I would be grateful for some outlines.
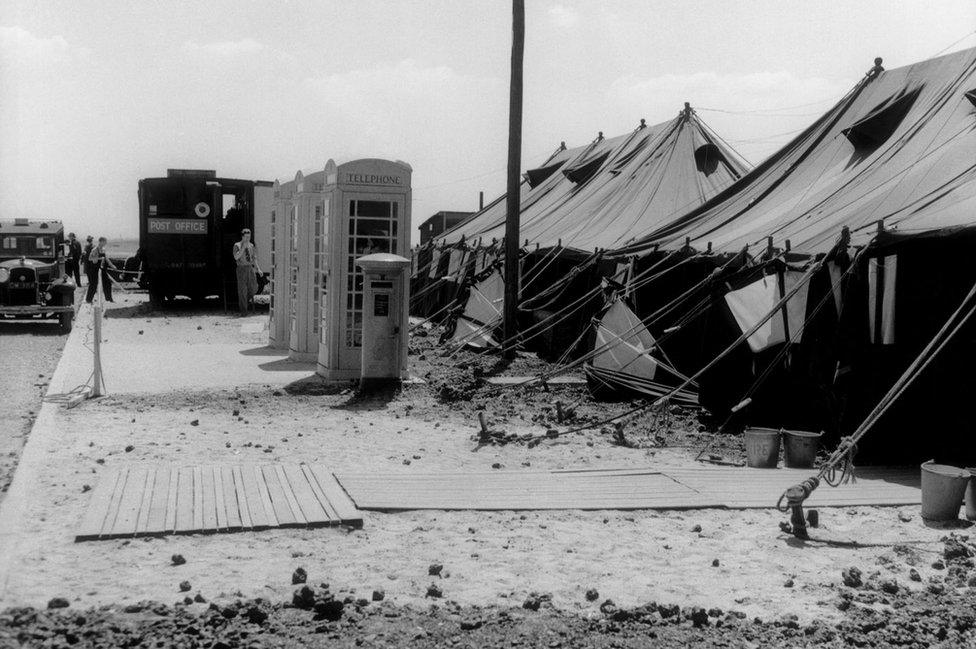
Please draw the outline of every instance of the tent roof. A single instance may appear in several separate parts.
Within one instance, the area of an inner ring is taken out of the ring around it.
[[[801,134],[742,179],[704,205],[655,230],[624,252],[639,252],[654,244],[670,249],[683,244],[687,236],[694,248],[703,249],[711,241],[714,250],[732,252],[748,245],[765,247],[768,235],[780,249],[788,238],[794,251],[812,254],[829,251],[846,225],[850,228],[854,245],[865,245],[876,234],[879,219],[888,231],[914,233],[976,225],[976,102],[966,95],[976,89],[976,47],[864,78],[837,104]]]
[[[583,250],[619,248],[668,223],[726,187],[747,171],[746,163],[700,122],[695,113],[682,111],[675,119],[610,138],[598,138],[588,145],[559,151],[528,173],[521,187],[521,219],[520,238],[545,248],[558,245]],[[437,243],[454,244],[463,238],[470,243],[481,239],[483,246],[504,237],[506,203],[503,195],[470,219],[436,238]]]

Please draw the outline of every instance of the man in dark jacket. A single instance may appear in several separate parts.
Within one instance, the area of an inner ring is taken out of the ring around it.
[[[81,262],[84,266],[83,270],[88,276],[90,273],[90,261],[89,261],[91,253],[94,247],[94,243],[93,236],[89,235],[86,239],[86,244],[83,249]]]
[[[75,233],[71,232],[68,236],[68,254],[65,263],[66,274],[75,280],[76,286],[81,286],[80,267],[82,252],[82,248],[80,243],[76,238]]]

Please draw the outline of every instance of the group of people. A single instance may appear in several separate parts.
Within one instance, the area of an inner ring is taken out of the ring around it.
[[[78,287],[82,286],[81,275],[81,270],[84,269],[88,283],[88,289],[86,295],[86,302],[91,304],[97,291],[100,282],[106,302],[113,302],[112,289],[112,280],[107,273],[109,269],[118,270],[108,257],[106,251],[107,237],[98,237],[97,244],[90,234],[86,239],[86,243],[83,247],[72,231],[68,236],[67,246],[68,252],[65,262],[65,269],[68,276],[74,279]]]
[[[70,232],[66,243],[68,252],[65,263],[65,267],[68,277],[73,278],[78,286],[82,286],[81,273],[83,268],[87,278],[86,303],[92,303],[100,282],[106,302],[113,302],[112,289],[113,280],[108,273],[108,269],[119,271],[106,254],[107,237],[99,237],[96,244],[92,236],[88,235],[84,248],[74,233]],[[233,254],[237,267],[238,304],[241,315],[246,315],[250,309],[255,294],[261,290],[257,277],[262,273],[257,264],[255,248],[251,240],[251,230],[246,228],[241,231],[241,240],[234,244]]]

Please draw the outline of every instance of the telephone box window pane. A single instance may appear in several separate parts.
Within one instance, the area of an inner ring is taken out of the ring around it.
[[[380,217],[389,218],[390,214],[390,207],[391,203],[388,201],[375,201],[363,200],[358,202],[357,211],[358,216],[363,217]]]
[[[357,219],[356,234],[359,236],[389,236],[390,230],[390,221],[387,219],[365,218]]]
[[[398,217],[398,203],[394,202],[392,204],[391,202],[392,210],[392,217],[395,221]]]
[[[349,203],[349,216],[353,216],[357,213],[355,211],[356,205],[356,201],[352,200]]]

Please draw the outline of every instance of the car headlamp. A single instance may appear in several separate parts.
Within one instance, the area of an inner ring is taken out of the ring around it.
[[[9,279],[10,273],[7,268],[0,268],[0,283],[6,283]]]

